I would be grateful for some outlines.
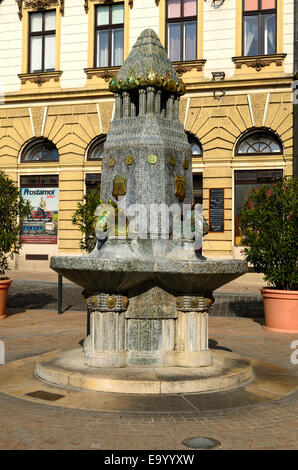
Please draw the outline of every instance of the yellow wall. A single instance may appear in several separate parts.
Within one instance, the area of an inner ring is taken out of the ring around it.
[[[194,159],[193,165],[194,171],[203,173],[203,204],[205,215],[208,219],[209,199],[209,188],[225,188],[225,232],[221,234],[210,233],[205,239],[204,250],[207,255],[213,254],[231,256],[233,244],[233,169],[282,168],[287,175],[291,175],[293,146],[292,125],[292,101],[290,92],[279,92],[251,91],[239,93],[229,94],[217,101],[213,96],[190,96],[182,98],[180,118],[186,130],[193,134],[201,141],[204,153],[203,157]],[[95,137],[108,132],[113,110],[113,100],[96,103],[42,106],[34,107],[20,107],[0,110],[0,165],[17,180],[17,175],[32,174],[58,174],[60,194],[59,211],[59,250],[65,253],[79,251],[80,232],[71,225],[71,218],[78,202],[83,199],[85,174],[101,171],[100,163],[86,162],[86,150]],[[254,125],[260,127],[264,126],[276,132],[284,143],[285,155],[243,156],[234,156],[234,148],[241,134]],[[20,163],[19,158],[22,149],[31,138],[41,135],[52,141],[57,147],[60,157],[59,163]]]

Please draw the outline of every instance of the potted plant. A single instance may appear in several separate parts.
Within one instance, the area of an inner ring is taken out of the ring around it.
[[[298,179],[286,178],[270,186],[263,185],[251,192],[248,197],[241,213],[240,225],[243,237],[244,253],[247,261],[253,265],[256,272],[264,273],[264,279],[268,282],[269,286],[261,290],[264,302],[265,320],[265,328],[271,331],[277,332],[298,333],[298,275],[297,268],[298,246],[298,214],[297,193]]]
[[[2,171],[0,171],[0,256],[0,319],[4,319],[6,316],[6,304],[9,288],[12,282],[10,278],[6,276],[6,272],[9,268],[9,259],[13,259],[14,255],[19,253],[22,244],[20,240],[21,226],[22,219],[30,213],[30,206],[29,202],[24,200],[16,184]]]

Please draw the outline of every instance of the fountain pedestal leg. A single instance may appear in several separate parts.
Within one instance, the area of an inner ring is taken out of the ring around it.
[[[85,360],[86,364],[93,367],[114,367],[118,368],[127,366],[127,362],[125,316],[125,312],[127,307],[128,301],[127,297],[116,295],[99,294],[89,297],[87,303],[90,316],[90,333],[84,342]]]
[[[153,287],[141,292],[130,292],[130,299],[119,295],[98,294],[88,298],[88,307],[90,314],[90,334],[84,343],[85,363],[92,367],[102,367],[117,368],[133,366],[140,367],[193,367],[210,366],[212,362],[212,355],[208,347],[208,311],[212,302],[208,296],[175,296],[158,287]]]

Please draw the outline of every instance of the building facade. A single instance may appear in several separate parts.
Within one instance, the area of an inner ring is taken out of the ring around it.
[[[74,211],[86,192],[96,186],[100,180],[102,148],[114,113],[114,98],[108,87],[110,78],[117,72],[140,34],[146,27],[155,30],[180,76],[186,84],[186,93],[181,100],[180,119],[184,126],[193,150],[194,197],[196,201],[202,201],[205,215],[211,228],[204,241],[204,255],[214,257],[241,258],[241,234],[239,228],[239,212],[248,192],[261,183],[270,183],[293,173],[293,114],[292,83],[294,79],[294,0],[81,0],[1,0],[0,6],[0,167],[19,184],[25,197],[31,201],[33,207],[32,218],[24,224],[22,252],[15,261],[15,269],[47,269],[51,255],[79,253],[80,232],[72,225],[71,219]]]

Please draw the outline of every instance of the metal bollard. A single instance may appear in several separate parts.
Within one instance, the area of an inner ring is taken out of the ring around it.
[[[62,275],[59,274],[58,277],[58,313],[60,316],[63,312],[62,311],[62,296],[63,284]]]

